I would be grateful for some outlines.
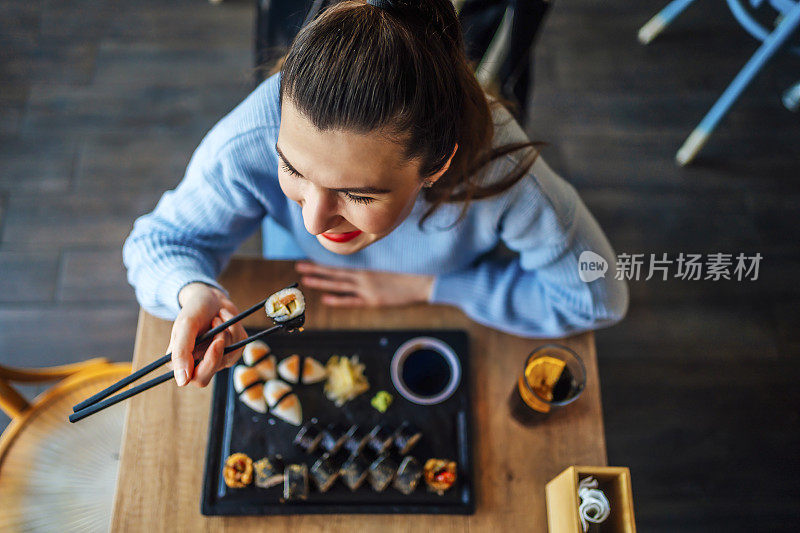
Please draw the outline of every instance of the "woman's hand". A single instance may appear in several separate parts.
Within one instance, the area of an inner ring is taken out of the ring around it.
[[[297,262],[296,271],[302,274],[301,283],[307,287],[324,291],[322,302],[327,305],[336,306],[365,306],[369,307],[388,306],[427,302],[430,298],[434,277],[430,276],[405,274],[336,268],[305,262]]]
[[[179,387],[190,382],[201,387],[207,386],[214,374],[220,369],[231,366],[239,357],[239,350],[223,356],[224,347],[247,337],[244,329],[238,324],[234,324],[213,338],[209,344],[205,343],[193,351],[196,338],[201,334],[235,316],[239,311],[227,296],[217,288],[201,283],[190,283],[181,289],[178,298],[181,310],[173,325],[168,352],[172,352],[172,363],[176,381]],[[194,359],[203,359],[195,368]]]

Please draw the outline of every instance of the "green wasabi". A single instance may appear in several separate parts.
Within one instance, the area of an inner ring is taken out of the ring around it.
[[[375,396],[371,400],[371,405],[377,410],[382,413],[386,411],[391,404],[393,400],[393,396],[385,391],[382,390],[377,392]]]

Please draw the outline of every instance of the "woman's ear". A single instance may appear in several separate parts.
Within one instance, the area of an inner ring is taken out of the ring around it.
[[[455,143],[454,149],[451,155],[447,161],[441,169],[436,174],[432,175],[425,179],[423,186],[427,188],[432,187],[435,183],[449,168],[452,160],[458,148],[458,144]]]

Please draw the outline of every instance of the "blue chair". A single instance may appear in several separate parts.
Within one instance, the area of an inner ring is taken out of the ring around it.
[[[739,23],[753,36],[763,42],[760,46],[683,144],[676,154],[676,160],[681,167],[692,161],[707,141],[711,133],[752,80],[777,51],[783,47],[800,25],[800,1],[792,0],[768,0],[770,5],[779,13],[773,30],[769,30],[756,20],[751,12],[743,4],[741,0],[727,0],[728,6]],[[649,43],[695,0],[673,0],[639,30],[638,39],[643,44]],[[787,108],[795,112],[800,106],[800,82],[783,93],[783,101]],[[762,6],[765,0],[749,0],[750,7],[754,10]],[[800,54],[800,47],[794,46],[789,48],[795,53]]]

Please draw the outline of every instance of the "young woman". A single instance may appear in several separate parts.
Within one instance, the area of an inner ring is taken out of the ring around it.
[[[501,330],[529,337],[554,337],[617,323],[627,311],[627,285],[614,279],[614,251],[574,189],[546,165],[506,109],[483,93],[466,59],[459,22],[450,0],[347,0],[330,7],[298,34],[278,74],[271,76],[208,133],[192,157],[183,180],[175,190],[165,193],[153,212],[138,219],[124,247],[124,260],[141,305],[154,315],[175,320],[170,347],[177,384],[207,385],[215,371],[234,362],[222,358],[222,347],[245,333],[233,327],[212,342],[196,369],[192,368],[192,346],[197,334],[233,316],[238,310],[215,279],[238,245],[263,223],[265,256],[306,258],[296,266],[303,286],[325,292],[321,301],[330,306],[387,306],[426,302],[456,305],[476,321]],[[587,249],[601,255],[612,265],[607,275],[587,284],[579,278],[578,257]]]

